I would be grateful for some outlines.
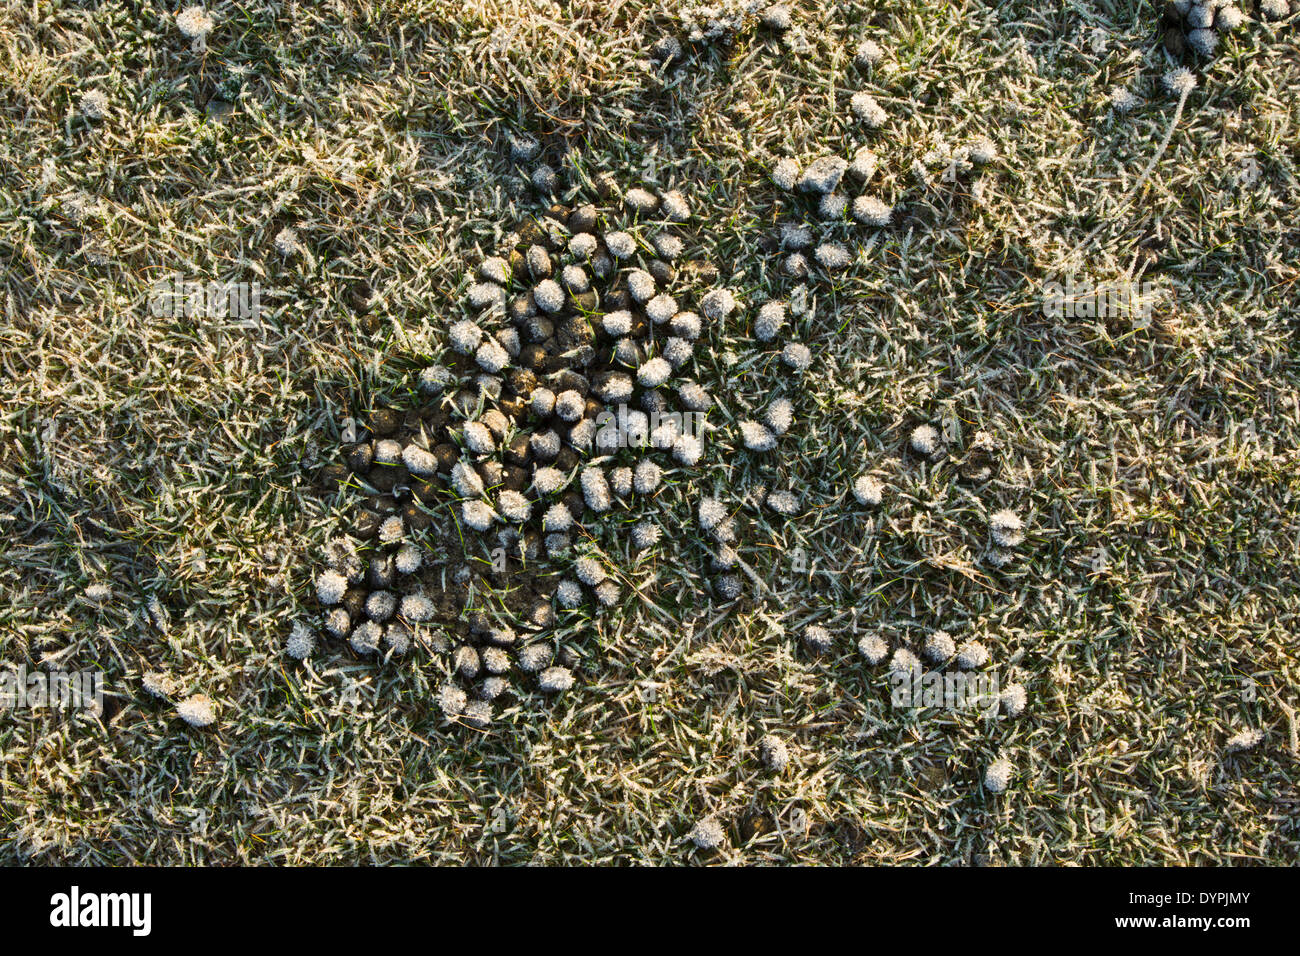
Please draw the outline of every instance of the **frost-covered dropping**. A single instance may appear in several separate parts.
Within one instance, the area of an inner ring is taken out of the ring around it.
[[[1235,734],[1226,741],[1225,747],[1228,752],[1239,752],[1252,749],[1263,741],[1264,735],[1262,731],[1255,729],[1245,729]]]
[[[661,202],[661,210],[665,219],[674,222],[683,222],[690,218],[690,210],[689,203],[679,191],[671,190],[663,194]]]
[[[612,499],[611,490],[603,471],[597,466],[590,466],[582,471],[580,478],[580,484],[586,505],[595,512],[600,513],[608,511],[612,506]]]
[[[633,491],[633,473],[631,467],[619,467],[611,470],[609,477],[610,487],[614,494],[620,498],[627,498]]]
[[[533,479],[534,486],[541,495],[551,495],[563,488],[567,482],[567,474],[551,466],[538,466],[534,472]]]
[[[586,261],[595,253],[598,247],[598,243],[595,237],[588,233],[578,233],[571,238],[568,245],[569,252],[577,261]]]
[[[884,52],[877,42],[870,38],[864,38],[860,42],[855,53],[854,60],[859,67],[866,68],[875,66],[883,59]]]
[[[175,22],[178,29],[186,38],[202,42],[214,28],[215,22],[202,6],[195,5],[187,8],[176,15]]]
[[[878,128],[884,125],[887,120],[887,114],[873,96],[864,92],[858,92],[851,97],[850,106],[853,116],[870,128]]]
[[[379,541],[384,544],[394,544],[402,540],[404,533],[403,523],[401,517],[394,515],[387,518],[381,523],[378,534]]]
[[[371,654],[378,650],[383,636],[383,629],[380,624],[372,620],[366,620],[354,628],[349,638],[349,643],[355,652],[362,655]]]
[[[394,557],[394,566],[397,572],[407,575],[416,573],[421,567],[423,560],[422,554],[418,547],[407,543],[399,549]]]
[[[473,466],[464,461],[459,461],[453,465],[451,473],[451,481],[453,489],[460,498],[474,498],[483,494],[484,488],[481,476]]]
[[[562,503],[555,503],[547,510],[543,517],[543,530],[550,532],[564,532],[569,530],[573,524],[572,512]]]
[[[847,198],[843,193],[837,192],[822,194],[818,207],[818,213],[821,219],[830,221],[842,219],[848,204]]]
[[[853,486],[853,493],[855,498],[860,504],[871,507],[879,506],[883,499],[883,488],[879,482],[871,476],[863,475],[856,479]]]
[[[639,494],[649,494],[654,492],[659,486],[661,479],[661,470],[656,463],[648,459],[641,459],[634,468],[633,479],[635,491]]]
[[[405,595],[401,600],[399,610],[400,616],[409,621],[417,623],[427,622],[433,618],[436,608],[432,601],[426,596],[419,594]]]
[[[779,773],[785,770],[789,762],[789,749],[784,740],[773,734],[768,734],[760,739],[758,746],[760,759],[767,768],[775,773]]]
[[[216,707],[212,699],[207,694],[194,694],[179,703],[176,709],[177,715],[189,725],[196,728],[204,728],[214,723],[216,719]]]
[[[660,528],[652,522],[647,520],[640,522],[633,527],[630,534],[631,543],[636,549],[641,550],[651,547],[659,541],[661,534]]]
[[[605,234],[605,245],[611,255],[616,259],[620,260],[628,258],[636,253],[636,241],[630,234],[620,231],[614,231]]]
[[[556,313],[563,308],[565,301],[564,292],[560,285],[552,279],[544,279],[533,288],[533,298],[539,308],[548,313]]]
[[[557,693],[569,690],[573,685],[575,680],[572,671],[564,667],[552,666],[542,671],[538,679],[538,688],[546,693]]]
[[[1185,67],[1180,66],[1169,70],[1162,76],[1162,84],[1170,94],[1181,98],[1187,96],[1196,88],[1197,82],[1195,74]]]
[[[648,302],[645,307],[646,315],[655,324],[660,325],[670,321],[677,313],[677,302],[673,297],[665,293],[657,295]]]
[[[915,427],[910,434],[910,445],[917,454],[928,456],[934,454],[938,447],[939,441],[939,435],[936,429],[928,424],[922,424]]]
[[[558,175],[552,167],[546,164],[541,164],[532,171],[530,180],[535,189],[544,194],[553,194],[558,187],[559,183]]]
[[[510,355],[506,348],[496,339],[488,338],[476,350],[476,362],[484,371],[493,374],[501,372],[509,363]]]
[[[977,164],[986,165],[993,163],[996,159],[998,154],[997,147],[993,140],[987,136],[979,136],[969,145],[968,154],[971,160]]]
[[[624,194],[624,203],[635,212],[645,214],[653,211],[659,206],[659,199],[652,193],[642,187],[633,187]]]
[[[349,613],[344,607],[334,607],[325,617],[323,624],[324,629],[327,633],[336,638],[346,637],[351,628],[351,621]]]
[[[633,315],[627,310],[617,310],[604,315],[601,320],[604,331],[612,336],[624,336],[630,333],[633,322]]]
[[[672,454],[675,460],[684,465],[692,466],[698,463],[703,453],[703,447],[700,439],[692,435],[680,435],[672,442]]]
[[[279,254],[286,257],[292,256],[302,248],[295,229],[289,227],[284,227],[278,232],[273,241],[274,247]]]
[[[487,282],[481,282],[473,285],[468,290],[467,297],[471,307],[481,310],[499,306],[504,307],[506,298],[504,289],[495,283]]]
[[[453,684],[446,684],[440,690],[438,697],[439,706],[445,716],[449,719],[456,719],[464,714],[468,703],[468,697],[462,689]]]
[[[1011,781],[1014,771],[1010,762],[1005,758],[999,758],[989,765],[984,776],[984,788],[994,794],[1000,794],[1006,791]]]
[[[684,311],[677,313],[671,317],[670,330],[673,334],[687,340],[694,340],[698,338],[701,332],[701,319],[695,312]]]
[[[586,556],[577,560],[574,565],[574,573],[582,583],[595,587],[608,576],[598,560],[590,556]]]
[[[880,163],[879,157],[871,148],[863,146],[856,151],[847,171],[852,176],[863,181],[869,180],[878,168]]]
[[[503,490],[500,494],[498,500],[498,512],[506,520],[513,523],[525,523],[531,515],[531,504],[525,496],[518,491],[510,490]]]
[[[666,234],[662,234],[655,237],[652,242],[657,254],[665,260],[675,260],[683,254],[684,244],[680,238]]]
[[[565,579],[556,586],[555,597],[557,602],[561,608],[572,610],[581,606],[585,599],[582,589],[577,582]]]
[[[869,665],[877,665],[883,661],[888,653],[888,646],[882,638],[875,634],[869,634],[863,636],[858,642],[858,651]]]
[[[784,435],[792,425],[794,416],[793,405],[789,399],[783,398],[778,398],[771,403],[765,413],[764,422],[767,428],[776,436]]]
[[[579,294],[587,292],[590,288],[590,281],[585,269],[572,263],[564,267],[561,272],[561,281],[564,287],[572,293]]]
[[[370,593],[366,600],[365,607],[366,614],[370,619],[380,623],[385,623],[394,615],[398,606],[398,598],[393,592],[385,590],[377,590]]]
[[[448,331],[449,345],[458,353],[467,355],[475,351],[483,338],[483,332],[477,324],[468,320],[462,320],[452,325]]]
[[[672,366],[664,357],[657,357],[649,360],[641,366],[638,372],[638,383],[647,388],[656,388],[668,380],[672,373]]]
[[[785,249],[805,249],[813,243],[813,234],[811,229],[805,225],[787,222],[782,224],[779,235],[781,244]]]
[[[910,674],[921,670],[921,662],[914,653],[905,648],[899,648],[893,653],[890,663],[890,671],[895,674]]]
[[[923,646],[923,652],[928,659],[935,663],[942,663],[953,657],[956,652],[956,645],[954,640],[948,632],[943,630],[938,630],[927,636]]]
[[[784,191],[790,191],[794,190],[799,181],[801,172],[799,165],[794,159],[785,158],[779,161],[772,170],[771,176],[774,184]]]
[[[765,27],[778,32],[784,32],[790,30],[793,24],[792,14],[788,5],[781,3],[766,6],[761,13],[761,19]]]
[[[657,289],[655,279],[647,272],[640,269],[631,269],[626,276],[628,292],[638,303],[648,303],[656,294]]]
[[[555,459],[561,449],[561,441],[558,434],[552,430],[534,433],[529,439],[530,448],[537,459],[543,462],[549,462]]]
[[[714,587],[721,598],[729,601],[738,599],[742,594],[743,586],[740,578],[733,574],[725,574],[715,578]]]
[[[318,599],[322,605],[331,606],[341,602],[348,586],[348,581],[343,575],[333,570],[326,570],[316,577],[316,592]]]
[[[468,500],[463,503],[462,510],[462,517],[464,522],[468,527],[481,532],[489,530],[495,521],[496,515],[486,503],[478,500]]]
[[[555,408],[556,396],[552,390],[542,386],[533,389],[530,398],[530,411],[539,418],[548,418]]]
[[[1005,548],[1013,548],[1023,543],[1025,537],[1023,529],[1023,522],[1014,512],[1008,509],[1004,509],[993,514],[989,520],[990,535],[996,544]]]
[[[463,436],[466,447],[475,454],[490,454],[496,450],[495,440],[489,428],[481,421],[466,422],[463,431]]]
[[[735,298],[729,289],[719,288],[706,293],[700,302],[701,310],[705,317],[712,321],[719,321],[724,319],[732,313],[738,305]]]
[[[804,171],[797,182],[800,191],[821,194],[832,192],[839,184],[848,166],[847,161],[840,157],[827,155],[814,160]]]
[[[892,217],[892,208],[875,196],[861,195],[854,200],[852,208],[852,215],[854,220],[865,225],[876,227],[885,227],[890,224]]]
[[[989,661],[989,652],[983,644],[974,640],[969,640],[962,643],[956,652],[956,660],[959,667],[968,670],[980,668]]]
[[[710,497],[701,498],[697,511],[700,527],[706,531],[710,531],[726,519],[728,515],[726,506],[716,498]]]
[[[786,345],[782,351],[782,360],[789,367],[799,373],[805,372],[810,368],[812,360],[811,353],[807,346],[801,343],[791,342]]]
[[[415,445],[407,445],[402,452],[402,461],[410,473],[419,477],[429,478],[436,474],[438,469],[438,462],[435,456],[427,450]]]
[[[1025,710],[1028,700],[1026,688],[1022,684],[1014,683],[1002,689],[999,695],[999,701],[1004,712],[1009,716],[1014,717],[1018,716]]]
[[[803,639],[810,650],[817,654],[829,652],[833,645],[833,639],[830,631],[826,628],[819,625],[811,625],[804,630]]]
[[[94,89],[84,92],[79,100],[78,109],[82,116],[92,120],[102,120],[107,114],[109,107],[109,101],[107,95],[102,90]]]
[[[571,389],[562,392],[555,398],[554,414],[565,422],[574,422],[582,417],[586,406],[586,401],[578,391]]]
[[[746,447],[756,452],[767,452],[776,447],[776,437],[766,426],[754,421],[746,420],[739,423],[742,439]]]
[[[291,627],[290,632],[285,641],[285,653],[292,658],[300,660],[307,658],[312,652],[315,646],[315,634],[302,621],[295,621]]]
[[[690,839],[698,849],[709,851],[717,849],[724,845],[726,841],[726,834],[724,829],[717,819],[710,817],[696,823],[688,835]]]
[[[759,310],[755,322],[754,333],[757,340],[761,342],[768,342],[774,339],[780,331],[785,321],[785,308],[783,303],[773,301],[765,303]]]
[[[787,516],[791,516],[797,513],[800,507],[799,498],[791,491],[775,491],[768,494],[766,502],[768,507],[780,514]]]

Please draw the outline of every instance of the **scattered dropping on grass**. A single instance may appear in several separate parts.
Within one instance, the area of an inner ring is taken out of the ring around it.
[[[888,647],[885,641],[879,636],[875,634],[868,634],[859,639],[857,647],[860,653],[867,663],[874,666],[880,664],[888,654]]]
[[[929,634],[924,642],[923,651],[928,659],[935,663],[942,663],[953,657],[957,653],[956,643],[950,634],[942,629]]]
[[[984,788],[992,794],[1000,794],[1006,791],[1012,779],[1014,771],[1010,762],[1005,758],[999,758],[989,765],[984,776]]]
[[[216,709],[213,700],[205,694],[193,694],[179,703],[176,707],[177,715],[189,725],[196,728],[206,728],[216,721]]]
[[[544,669],[539,676],[538,685],[541,690],[546,693],[558,693],[571,689],[575,680],[572,671],[564,667],[556,666]]]
[[[925,423],[914,428],[910,436],[910,444],[913,450],[920,455],[929,456],[933,455],[939,447],[939,432],[932,426]]]
[[[275,236],[273,242],[274,248],[281,256],[288,257],[295,255],[300,250],[301,246],[296,230],[291,227],[284,227]]]
[[[855,498],[860,504],[871,507],[879,506],[883,499],[883,486],[871,476],[863,475],[856,479],[853,486],[853,493]]]
[[[285,653],[292,658],[300,660],[307,658],[312,652],[315,646],[315,635],[302,621],[295,621],[292,625],[288,636],[285,642]]]
[[[1253,749],[1265,738],[1262,731],[1255,729],[1245,729],[1235,734],[1226,741],[1225,747],[1228,752],[1239,752]]]
[[[805,372],[811,367],[812,361],[811,352],[807,346],[801,343],[791,342],[786,345],[782,351],[782,359],[785,364],[796,372],[801,373]]]
[[[974,640],[969,640],[962,643],[956,650],[956,661],[959,667],[966,670],[977,669],[984,666],[989,661],[989,652],[983,644]]]
[[[211,33],[215,25],[213,18],[208,14],[202,6],[195,5],[187,8],[177,14],[175,19],[176,25],[180,32],[189,39],[202,41]]]
[[[989,520],[990,535],[996,544],[1004,548],[1014,548],[1023,543],[1025,538],[1022,520],[1012,511],[1003,509],[993,514]]]
[[[805,643],[812,652],[819,654],[828,652],[833,647],[833,639],[829,630],[819,625],[812,625],[804,629],[803,639]]]
[[[716,818],[710,817],[696,823],[690,832],[689,838],[697,848],[707,851],[715,850],[723,846],[726,841],[725,829]]]
[[[1162,78],[1162,84],[1171,95],[1184,98],[1196,88],[1197,82],[1195,75],[1188,69],[1184,67],[1175,67],[1166,72]]]
[[[775,773],[781,773],[786,769],[789,763],[789,750],[784,740],[773,734],[768,734],[760,739],[758,746],[760,759],[766,768]]]
[[[856,118],[870,128],[879,128],[887,122],[887,114],[872,95],[863,92],[858,92],[853,95],[850,103],[851,111]]]
[[[1000,702],[1003,710],[1008,716],[1015,717],[1023,713],[1028,703],[1027,689],[1021,683],[1013,683],[1002,689],[999,695]]]
[[[81,115],[88,119],[97,121],[105,118],[109,108],[109,101],[107,95],[102,90],[94,89],[84,92],[80,99],[78,109]]]

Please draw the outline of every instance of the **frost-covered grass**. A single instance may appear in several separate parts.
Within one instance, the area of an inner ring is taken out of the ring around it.
[[[735,40],[691,44],[670,3],[218,3],[199,48],[154,4],[8,4],[0,14],[0,248],[5,262],[0,320],[0,659],[103,670],[110,697],[102,720],[0,713],[0,804],[5,862],[361,862],[1294,863],[1300,615],[1300,355],[1295,317],[1300,67],[1294,18],[1225,35],[1177,117],[1151,2],[929,1],[790,5],[790,30],[747,25]],[[623,596],[618,608],[561,610],[553,634],[581,663],[573,689],[512,699],[485,732],[443,722],[444,663],[418,649],[382,665],[321,634],[305,662],[284,653],[296,621],[315,620],[320,551],[357,502],[314,490],[318,467],[337,461],[343,421],[410,393],[420,369],[439,359],[476,265],[544,202],[525,178],[540,162],[566,182],[607,172],[621,183],[681,192],[692,208],[690,255],[716,263],[742,306],[707,327],[695,360],[716,427],[698,467],[664,469],[658,543],[638,551],[631,518],[599,539]],[[917,653],[936,630],[988,649],[986,671],[1028,693],[1021,716],[890,708],[887,651]],[[778,160],[854,155],[865,144],[880,158],[869,191],[894,211],[887,229],[820,220],[815,197],[785,193],[770,180]],[[1162,291],[1151,322],[1043,315],[1044,286],[1071,273],[1109,284],[1134,275]],[[149,313],[149,284],[172,275],[261,283],[261,319],[171,319]],[[852,249],[856,261],[828,277],[810,254],[805,300],[768,343],[753,336],[760,305],[796,297],[779,237],[788,222]],[[706,497],[735,517],[740,601],[721,601],[696,513]],[[747,451],[738,429],[787,397],[794,422],[770,452]],[[1003,552],[989,535],[1001,511],[1019,518],[1025,541]],[[864,91],[886,114],[880,129],[864,128],[849,104]],[[988,478],[965,477],[978,432],[991,448]],[[535,164],[511,161],[512,137],[531,135],[544,147]],[[780,360],[788,341],[808,346],[812,364],[801,377]],[[997,158],[971,167],[956,151],[989,136]],[[909,438],[921,424],[937,430],[935,454],[917,455]],[[853,484],[867,474],[882,488],[878,506],[859,502]],[[794,503],[793,515],[752,501],[759,485]],[[665,68],[650,57],[669,33],[684,51]],[[857,645],[870,636],[886,644],[872,667]],[[827,651],[809,652],[809,627],[831,634]],[[883,54],[853,61],[866,38]]]

